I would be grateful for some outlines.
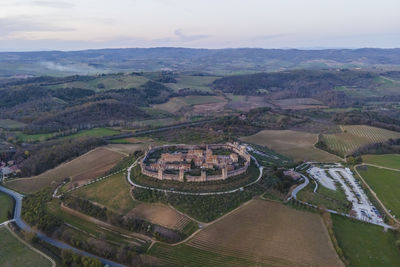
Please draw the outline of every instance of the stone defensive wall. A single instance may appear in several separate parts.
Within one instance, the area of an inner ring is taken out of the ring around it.
[[[200,182],[222,180],[245,173],[250,165],[251,157],[249,153],[247,152],[246,147],[235,142],[235,143],[216,144],[202,145],[188,145],[182,144],[170,145],[166,145],[154,147],[149,147],[149,150],[147,150],[143,159],[140,164],[142,173],[147,176],[162,180],[169,180],[195,182]],[[244,159],[245,162],[243,167],[233,170],[228,171],[227,168],[222,169],[222,173],[219,175],[207,175],[203,169],[200,176],[194,176],[185,174],[184,170],[179,170],[179,174],[167,174],[161,168],[157,171],[149,170],[146,166],[145,162],[150,154],[158,150],[162,150],[169,147],[176,147],[177,149],[181,149],[192,150],[201,149],[205,151],[207,147],[212,150],[213,149],[228,149],[234,152]]]

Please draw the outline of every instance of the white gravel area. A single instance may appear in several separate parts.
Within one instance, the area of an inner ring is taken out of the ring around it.
[[[307,173],[321,185],[327,188],[335,191],[336,189],[336,187],[334,182],[331,178],[327,176],[326,171],[327,170],[317,167],[313,166],[313,167],[307,170]]]

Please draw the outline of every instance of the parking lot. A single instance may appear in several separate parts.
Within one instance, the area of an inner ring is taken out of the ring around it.
[[[362,187],[349,168],[345,168],[339,165],[332,165],[316,166],[314,165],[306,172],[321,185],[329,189],[334,190],[333,186],[336,182],[340,184],[343,189],[347,199],[352,203],[352,209],[350,215],[360,220],[369,222],[380,225],[385,226],[382,216],[377,209],[371,202]]]

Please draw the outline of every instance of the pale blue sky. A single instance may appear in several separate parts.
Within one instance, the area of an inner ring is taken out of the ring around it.
[[[223,0],[42,0],[0,0],[0,50],[47,50],[51,49],[70,50],[93,48],[140,47],[171,46],[202,48],[251,47],[274,48],[328,48],[347,47],[351,48],[364,47],[400,47],[400,0]]]

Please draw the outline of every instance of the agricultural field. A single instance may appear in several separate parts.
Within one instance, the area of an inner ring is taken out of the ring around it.
[[[251,261],[247,260],[234,256],[223,255],[212,251],[206,250],[201,249],[184,244],[173,246],[161,243],[157,243],[150,249],[149,254],[152,256],[158,258],[162,265],[167,266],[196,266],[200,267],[229,266],[257,266],[256,262]]]
[[[7,186],[20,192],[28,193],[32,193],[39,190],[44,187],[59,183],[65,178],[70,177],[72,181],[69,184],[70,187],[88,182],[88,181],[100,176],[110,169],[124,156],[123,154],[104,147],[100,147],[68,162],[60,165],[35,177],[23,178],[12,180],[6,183]]]
[[[24,124],[24,123],[9,119],[0,119],[0,128],[11,129],[16,129],[24,127],[27,124]]]
[[[39,142],[47,140],[55,137],[58,133],[52,133],[34,134],[26,134],[19,131],[14,132],[14,134],[17,141],[28,143]]]
[[[400,171],[400,154],[386,154],[382,155],[363,155],[362,158],[363,163],[371,164],[380,166],[388,168],[399,169]]]
[[[208,91],[212,91],[209,85],[214,81],[221,77],[213,76],[198,76],[184,75],[180,75],[176,78],[177,82],[178,83],[171,83],[165,84],[172,89],[177,91],[181,89],[188,88],[192,90]]]
[[[333,247],[327,231],[320,216],[317,214],[293,209],[278,203],[262,200],[252,200],[252,201],[220,220],[208,226],[192,238],[186,245],[202,250],[226,256],[237,257],[257,264],[295,266],[343,266]]]
[[[247,112],[252,109],[256,108],[265,107],[272,107],[273,105],[267,102],[265,98],[266,97],[256,96],[248,96],[240,95],[226,94],[226,95],[229,100],[229,102],[226,107],[231,109],[236,110]]]
[[[0,192],[0,223],[1,223],[8,220],[8,213],[11,212],[12,214],[13,210],[14,202],[13,198],[8,195],[4,193]]]
[[[345,257],[349,262],[351,266],[358,267],[393,266],[400,266],[400,254],[398,249],[395,244],[396,240],[395,234],[391,230],[385,232],[382,227],[369,224],[354,220],[350,220],[344,217],[336,215],[332,215],[333,226],[334,234]]]
[[[153,108],[163,110],[172,113],[174,113],[178,111],[182,108],[188,106],[192,106],[208,104],[223,103],[226,101],[223,97],[213,96],[187,96],[185,97],[176,97],[172,98],[166,103],[154,105]]]
[[[94,129],[87,130],[83,130],[71,135],[63,137],[66,139],[84,137],[99,137],[110,136],[118,134],[122,133],[121,132],[113,129],[105,128],[92,128]]]
[[[41,255],[31,249],[24,244],[19,241],[8,229],[4,227],[0,227],[0,238],[1,242],[0,251],[0,265],[6,267],[19,266],[34,267],[39,266],[48,267],[52,266],[51,262],[47,259]]]
[[[392,214],[399,218],[400,214],[400,171],[396,171],[374,167],[372,166],[365,165],[357,167],[357,170],[362,177],[365,181],[377,195],[377,196],[383,203],[387,209],[392,210]]]
[[[130,75],[106,75],[108,76],[100,77],[86,81],[76,81],[70,82],[54,85],[47,86],[54,89],[69,88],[79,88],[100,91],[115,89],[121,89],[137,88],[146,83],[148,79],[142,76]]]
[[[72,195],[80,197],[100,204],[118,213],[125,214],[133,209],[139,202],[134,201],[130,195],[130,186],[126,180],[123,173],[119,173],[112,176],[99,182],[83,187],[74,191],[72,191]]]
[[[263,130],[254,135],[243,137],[240,139],[245,142],[253,143],[258,145],[265,146],[281,154],[291,158],[297,161],[310,161],[335,162],[341,159],[338,157],[325,151],[315,148],[314,145],[317,140],[317,134],[288,130]]]
[[[132,214],[138,217],[159,225],[172,229],[178,230],[179,231],[183,231],[186,225],[192,221],[186,216],[179,213],[172,208],[164,204],[158,203],[152,204],[146,203],[139,204],[133,209],[128,214]]]
[[[349,154],[362,146],[367,144],[385,141],[391,138],[400,138],[400,133],[380,128],[362,125],[344,125],[346,126],[341,126],[342,132],[337,134],[325,134],[321,135],[321,140],[327,145],[328,149],[334,152],[339,155],[344,156]]]
[[[325,108],[328,106],[325,106],[322,102],[315,99],[309,98],[293,98],[289,99],[275,100],[274,103],[276,105],[282,109],[289,109],[298,110],[302,109],[319,108]]]

